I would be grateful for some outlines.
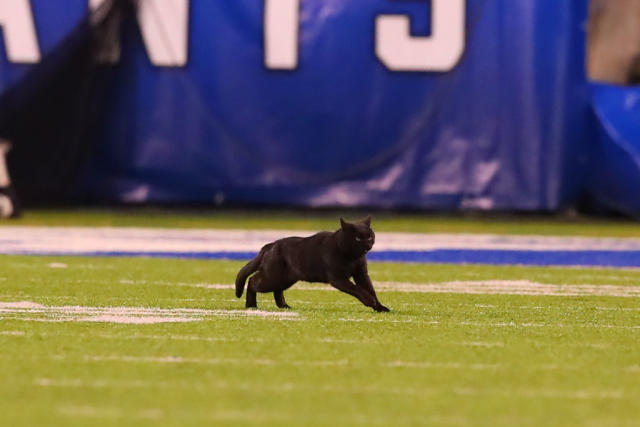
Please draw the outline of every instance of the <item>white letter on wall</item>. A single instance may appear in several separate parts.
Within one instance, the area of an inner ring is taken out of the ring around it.
[[[32,11],[29,0],[0,0],[0,26],[2,26],[6,51],[9,62],[20,63],[36,63],[40,61],[40,54]]]
[[[461,57],[465,47],[465,0],[431,0],[432,5],[431,36],[427,37],[411,37],[410,32],[410,20],[408,16],[402,15],[380,15],[376,17],[376,55],[387,68],[394,71],[438,71],[443,72],[453,69]]]
[[[188,52],[189,4],[189,0],[139,0],[138,20],[143,38],[151,63],[158,66],[183,66],[187,64]],[[93,11],[107,0],[90,0],[89,6]],[[116,62],[119,58],[112,55],[109,60]]]
[[[298,64],[299,12],[300,6],[300,0],[265,0],[264,23],[264,36],[265,64],[268,69],[278,69],[291,70],[296,68]]]

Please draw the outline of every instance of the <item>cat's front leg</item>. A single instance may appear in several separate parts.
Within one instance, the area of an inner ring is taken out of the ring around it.
[[[355,272],[353,277],[356,285],[372,295],[376,302],[373,307],[375,311],[382,312],[389,312],[390,310],[386,307],[380,303],[375,292],[372,282],[368,274],[368,270],[366,264],[363,264],[358,267]]]
[[[361,301],[364,305],[375,309],[376,303],[376,298],[363,289],[357,286],[347,279],[332,279],[329,283],[333,287],[354,297]]]
[[[382,305],[379,301],[377,305],[373,307],[374,310],[378,312],[390,312],[390,309],[383,305]]]

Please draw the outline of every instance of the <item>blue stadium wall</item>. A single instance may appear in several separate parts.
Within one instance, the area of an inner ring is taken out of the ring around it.
[[[391,66],[381,59],[376,21],[382,16],[403,14],[410,18],[412,40],[424,40],[455,31],[434,23],[437,0],[301,0],[295,65],[271,67],[266,59],[266,5],[270,0],[189,0],[188,5],[188,37],[185,63],[171,66],[153,65],[139,32],[123,42],[119,63],[107,67],[113,75],[99,125],[91,133],[93,153],[78,183],[78,193],[97,201],[141,203],[148,202],[280,205],[317,207],[356,206],[455,210],[459,209],[553,211],[572,204],[583,194],[604,194],[617,199],[602,202],[629,212],[640,211],[640,190],[622,179],[618,194],[599,181],[616,172],[620,155],[635,180],[639,162],[602,145],[615,144],[599,121],[607,112],[593,107],[594,89],[585,78],[587,0],[463,0],[462,47],[454,64],[428,66],[415,70]],[[65,37],[87,13],[87,0],[30,0],[42,58],[65,42]],[[0,87],[4,93],[40,65],[10,63],[0,42]],[[638,136],[638,127],[628,130],[631,140]]]

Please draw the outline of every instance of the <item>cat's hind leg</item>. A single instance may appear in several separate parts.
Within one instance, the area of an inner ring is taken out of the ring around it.
[[[281,291],[275,291],[273,292],[275,301],[277,306],[280,308],[288,309],[292,308],[286,303],[284,296],[284,291],[280,290]]]
[[[276,296],[276,302],[280,308],[289,308],[286,303],[282,294],[282,290],[278,291],[274,289],[283,289],[267,276],[264,271],[260,271],[249,279],[247,288],[246,305],[247,308],[257,308],[257,293],[265,293],[274,292],[274,296]],[[280,292],[282,298],[279,300],[276,292]]]
[[[246,308],[257,308],[257,294],[261,280],[262,280],[260,272],[249,278],[246,294]]]

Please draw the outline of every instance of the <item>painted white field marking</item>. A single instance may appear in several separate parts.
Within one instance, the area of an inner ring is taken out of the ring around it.
[[[57,409],[58,414],[65,416],[74,417],[97,418],[123,418],[123,412],[120,408],[85,406],[64,406]]]
[[[238,298],[218,298],[214,297],[188,298],[160,297],[162,298],[155,298],[155,301],[166,301],[170,303],[198,303],[209,304],[213,302],[238,303]],[[80,297],[69,295],[58,295],[50,296],[19,294],[0,294],[0,298],[7,300],[25,298],[39,299],[49,303],[53,301],[78,301]],[[419,307],[426,310],[429,309],[439,310],[439,305],[434,303],[423,302],[413,302],[409,303],[404,302],[392,304],[394,309],[401,307]],[[328,301],[322,302],[322,305],[335,306],[348,306],[359,307],[360,303],[356,300],[347,299],[343,301]],[[520,310],[550,310],[552,306],[541,306],[518,305],[514,306],[508,306],[509,310],[517,309]],[[640,307],[604,307],[600,306],[594,309],[604,311],[640,311]],[[498,306],[491,304],[474,304],[461,302],[456,304],[458,307],[495,308]],[[295,305],[319,305],[318,301],[302,300],[295,298]],[[124,298],[118,297],[107,297],[102,299],[105,303],[108,301],[116,301],[121,303]],[[303,286],[300,290],[306,290]]]
[[[595,324],[574,324],[552,323],[534,323],[530,322],[526,323],[506,322],[483,322],[461,321],[447,321],[443,322],[435,320],[424,320],[420,318],[411,318],[407,319],[397,320],[396,323],[413,323],[417,325],[449,326],[453,325],[458,326],[470,326],[482,328],[500,328],[504,327],[513,328],[581,328],[604,329],[616,329],[640,331],[640,325],[629,325]],[[393,322],[383,319],[370,318],[366,319],[358,318],[338,318],[336,319],[327,319],[326,322],[354,322],[391,323]]]
[[[431,283],[385,282],[375,282],[374,286],[377,292],[428,293],[482,294],[522,295],[543,296],[610,296],[635,298],[640,296],[640,286],[601,285],[585,284],[568,284],[562,285],[541,283],[524,280],[477,280],[475,281],[455,281]],[[166,286],[175,286],[222,290],[235,288],[234,284],[180,283],[173,283],[167,282]],[[320,291],[337,291],[328,285],[303,283],[298,283],[291,290]]]
[[[184,384],[163,381],[159,382],[102,380],[58,379],[39,378],[34,381],[35,385],[43,387],[62,388],[168,388],[172,389],[183,387],[192,390],[205,390],[216,389],[258,392],[294,392],[309,391],[331,393],[362,394],[432,395],[451,392],[464,396],[502,396],[506,398],[547,398],[554,399],[558,398],[584,400],[616,400],[625,398],[624,390],[579,390],[533,389],[508,389],[474,388],[458,387],[451,389],[413,388],[363,386],[351,387],[324,385],[317,385],[309,386],[301,384],[288,383],[275,385],[259,385],[247,383],[210,382],[197,384],[190,383]],[[107,411],[86,409],[78,411],[92,417],[99,413],[113,413],[114,411]]]
[[[534,322],[527,323],[505,322],[477,322],[465,321],[463,322],[459,322],[453,323],[462,326],[489,327],[503,327],[526,328],[580,328],[603,329],[640,330],[640,325],[628,325],[594,324],[577,324],[569,325],[561,323],[532,323]]]
[[[429,324],[436,325],[440,323],[439,321],[433,321],[418,319],[395,319],[391,320],[387,319],[361,318],[339,318],[334,321],[347,322],[355,322],[378,323],[412,323]],[[329,321],[333,321],[335,319],[326,319]]]
[[[57,338],[62,335],[85,339],[126,340],[189,341],[216,342],[240,342],[263,343],[270,340],[258,337],[218,337],[191,335],[168,334],[166,335],[132,334],[114,334],[102,333],[80,334],[69,334],[59,333],[51,334],[40,332],[33,335],[41,337],[53,337]],[[384,344],[384,341],[368,339],[339,339],[330,337],[308,340],[312,342],[338,344],[369,345],[377,345]],[[492,348],[505,346],[504,342],[450,342],[451,345],[460,346]],[[568,347],[588,347],[604,349],[612,347],[609,343],[601,343],[572,342],[562,345]],[[23,336],[27,334],[23,331],[5,331],[7,335]],[[548,343],[541,341],[533,341],[538,345],[548,345]],[[4,334],[0,331],[0,335]]]
[[[231,359],[233,358],[188,358],[177,356],[138,356],[116,355],[99,355],[91,356],[87,355],[83,359],[88,362],[113,362],[163,364],[187,364],[210,365],[233,365],[250,363],[260,365],[273,365],[278,362],[270,359],[253,359],[247,360],[247,358]]]
[[[106,407],[86,406],[62,406],[56,409],[59,415],[74,418],[92,418],[116,420],[129,420],[133,419],[146,420],[161,420],[167,418],[168,415],[164,409],[155,408],[133,411],[128,411],[123,408],[115,407]],[[193,421],[207,422],[232,421],[258,423],[263,423],[266,421],[279,421],[290,420],[291,416],[282,413],[234,411],[217,411],[210,414],[188,413],[190,414],[181,413],[179,417],[182,421],[188,420]]]
[[[145,388],[162,385],[162,383],[157,383],[145,381],[134,380],[130,381],[112,380],[99,380],[95,379],[88,381],[79,378],[71,379],[60,379],[40,378],[36,378],[33,383],[38,386],[45,387],[74,388]]]
[[[380,344],[384,341],[379,341],[364,339],[366,340],[343,339],[332,338],[326,337],[328,338],[321,338],[314,341],[322,343],[326,343],[349,344]]]
[[[244,424],[248,423],[261,425],[267,422],[287,423],[292,425],[311,424],[317,423],[317,417],[310,415],[295,415],[278,412],[252,411],[248,413],[246,409],[241,411],[226,410],[222,411],[218,410],[212,413],[203,413],[193,412],[179,414],[179,418],[182,423],[187,422],[212,423],[231,422]],[[58,415],[76,418],[100,418],[114,420],[149,419],[157,420],[169,417],[174,418],[171,413],[166,413],[159,409],[154,409],[130,412],[118,407],[74,406],[65,406],[57,408]],[[401,418],[396,416],[392,418],[384,418],[379,416],[373,417],[362,414],[358,414],[350,418],[343,415],[337,415],[324,419],[331,424],[342,424],[386,426],[391,425],[408,425],[415,424],[415,420],[409,417]],[[466,418],[457,416],[436,416],[421,417],[421,423],[425,425],[470,425],[470,420]],[[516,424],[526,424],[527,418],[510,416],[509,420]],[[149,414],[155,415],[151,419]]]
[[[78,406],[64,406],[57,409],[59,415],[76,418],[80,417],[85,418],[118,419],[124,418],[129,419],[159,420],[165,417],[165,412],[161,409],[155,408],[126,412],[122,408],[110,407]]]
[[[231,383],[220,381],[201,383],[189,382],[185,383],[161,381],[126,381],[106,379],[94,379],[89,381],[81,379],[60,379],[38,378],[34,380],[34,384],[41,387],[62,388],[164,388],[172,389],[185,388],[192,390],[224,389],[257,392],[284,392],[307,391],[320,391],[333,393],[360,394],[380,393],[389,394],[433,394],[433,389],[421,389],[409,388],[362,386],[349,387],[320,385],[307,386],[302,384],[287,383],[272,385],[258,385],[249,383],[235,382]]]
[[[28,301],[20,301],[18,302],[0,302],[0,310],[7,310],[5,311],[0,311],[1,312],[9,312],[12,310],[29,310],[42,309],[46,307],[43,305]]]
[[[475,347],[483,347],[487,348],[500,347],[504,347],[504,343],[500,342],[459,342],[461,343],[456,343],[456,344],[464,346]]]
[[[538,283],[525,280],[488,280],[484,281],[454,281],[438,283],[421,284],[398,282],[377,282],[374,286],[382,292],[439,293],[484,294],[529,295],[574,296],[607,296],[630,297],[640,297],[640,286],[594,285],[587,284],[573,285],[561,285]]]
[[[249,363],[266,366],[283,364],[297,366],[346,366],[349,362],[343,359],[335,360],[295,361],[278,361],[270,359],[248,359],[243,357],[238,359],[226,358],[188,358],[177,356],[137,356],[110,355],[106,356],[85,356],[84,360],[92,362],[117,362],[140,363],[165,364],[188,364],[211,365],[241,365]]]
[[[284,237],[296,235],[304,237],[313,234],[313,231],[289,230],[218,230],[130,228],[52,227],[2,226],[2,236],[0,240],[0,253],[42,253],[141,252],[172,252],[185,253],[223,251],[257,251],[265,244]],[[640,239],[630,238],[605,238],[495,235],[485,234],[436,234],[380,232],[376,234],[375,250],[417,250],[462,249],[525,250],[606,250],[619,251],[640,250]]]
[[[162,308],[127,307],[94,307],[72,306],[47,306],[26,301],[20,302],[0,302],[0,314],[4,318],[9,318],[21,320],[56,321],[101,322],[118,323],[134,323],[141,324],[148,323],[181,322],[201,321],[213,317],[251,317],[270,318],[286,320],[297,320],[298,314],[294,312],[272,312],[257,310],[213,310],[186,308],[174,308],[170,309]]]
[[[257,343],[262,342],[266,342],[265,338],[253,337],[249,338],[245,337],[236,338],[220,337],[207,337],[192,335],[179,335],[175,334],[163,335],[148,335],[144,334],[124,335],[97,333],[93,333],[89,335],[83,335],[73,334],[70,336],[89,338],[95,338],[119,340],[153,340],[168,341],[172,340],[181,341],[223,342],[252,342]]]
[[[244,410],[240,411],[226,410],[217,410],[211,413],[200,413],[196,412],[180,413],[178,417],[181,422],[219,423],[221,422],[248,423],[261,425],[267,422],[287,423],[287,425],[314,424],[318,420],[312,415],[304,415],[296,414],[294,419],[294,415],[280,412],[250,411]],[[157,420],[176,417],[170,413],[159,409],[150,409],[134,411],[127,411],[123,408],[111,407],[81,406],[64,406],[57,409],[59,415],[74,418],[97,418],[119,420],[144,419]],[[359,414],[351,418],[346,418],[342,415],[337,415],[332,418],[323,417],[329,423],[361,425],[376,425],[385,426],[397,424],[411,424],[413,419],[371,417]],[[420,419],[427,425],[437,424],[456,425],[465,425],[469,422],[463,417],[426,416]],[[358,389],[348,393],[359,393]],[[255,391],[255,387],[246,390]],[[223,389],[237,389],[235,388],[227,387]],[[264,387],[257,390],[265,391]]]
[[[98,334],[96,335],[92,335],[100,338],[109,339],[114,339],[118,340],[122,339],[133,340],[160,340],[193,341],[216,342],[234,342],[238,341],[259,342],[265,342],[265,339],[256,337],[248,338],[238,338],[238,339],[222,337],[206,337],[191,335],[177,335],[173,334],[169,335],[133,335],[125,336],[105,334]]]
[[[96,316],[90,316],[77,318],[75,321],[82,322],[95,322],[110,323],[133,324],[145,324],[168,323],[193,322],[199,320],[195,318],[179,317],[142,316],[126,316],[104,315],[98,315]]]
[[[502,368],[502,365],[498,364],[465,364],[453,362],[421,362],[399,361],[394,361],[384,364],[385,367],[390,368],[408,368],[431,369],[452,369],[475,370],[496,370]]]
[[[0,335],[9,336],[24,336],[27,334],[23,331],[0,331]]]
[[[526,389],[512,390],[490,389],[456,388],[455,392],[461,395],[484,396],[493,395],[508,398],[516,397],[525,398],[545,398],[556,399],[561,398],[565,399],[590,400],[607,400],[611,399],[616,400],[624,398],[624,392],[621,390],[563,390],[541,389]]]
[[[211,289],[222,290],[235,289],[235,285],[231,284],[214,284],[198,283],[194,284],[182,283],[176,283],[172,284],[167,282],[166,285],[171,286],[176,286],[191,287],[198,288]]]
[[[605,311],[640,311],[640,307],[595,307],[596,310]]]
[[[64,269],[68,268],[68,265],[63,263],[52,263],[48,264],[48,267],[56,269]]]
[[[87,355],[82,359],[86,362],[96,362],[101,363],[108,362],[142,364],[214,365],[243,365],[247,363],[264,366],[300,366],[323,367],[345,367],[358,365],[346,359],[315,360],[293,361],[256,358],[206,358],[171,356],[142,356],[120,355]],[[515,365],[472,363],[424,361],[407,361],[398,360],[387,362],[379,362],[374,365],[383,368],[399,368],[428,370],[437,369],[463,370],[467,371],[476,370],[520,370],[519,366]],[[527,369],[545,371],[573,371],[581,368],[574,365],[540,364],[542,365],[527,365]],[[619,368],[627,372],[640,372],[640,367],[636,365]],[[49,358],[59,361],[68,359],[62,355],[53,355]]]

